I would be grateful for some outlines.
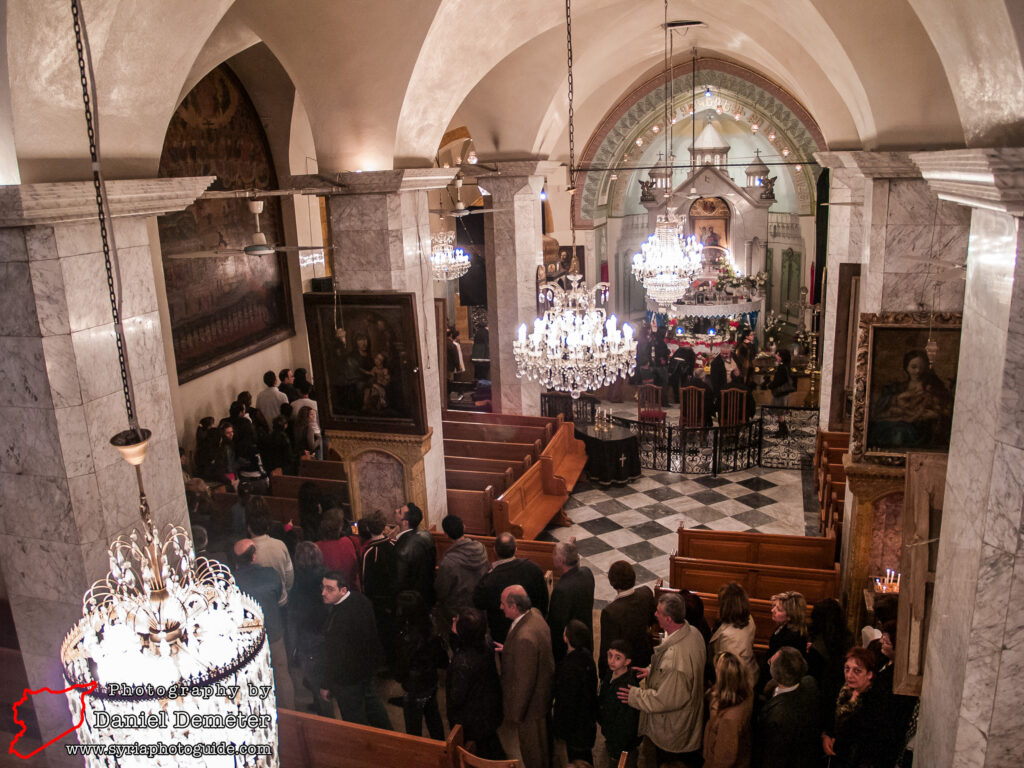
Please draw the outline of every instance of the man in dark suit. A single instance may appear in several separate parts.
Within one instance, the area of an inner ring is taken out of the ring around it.
[[[554,668],[549,629],[540,613],[531,607],[530,599],[522,585],[512,585],[503,590],[500,601],[502,611],[512,624],[504,644],[500,646],[503,702],[505,717],[516,725],[523,768],[549,768],[550,758],[547,730],[547,718],[550,710]]]
[[[507,532],[498,535],[495,542],[495,553],[498,558],[476,586],[473,593],[473,603],[475,607],[486,612],[492,640],[503,643],[511,623],[500,608],[501,595],[507,586],[518,584],[524,588],[534,608],[543,616],[547,613],[548,593],[544,575],[539,566],[526,559],[515,558],[516,538]]]
[[[368,598],[359,592],[349,590],[345,575],[339,571],[329,571],[322,577],[322,600],[329,606],[327,618],[322,631],[324,639],[317,665],[320,695],[327,702],[329,694],[335,697],[343,720],[389,730],[391,726],[387,713],[376,691],[374,675],[381,662],[382,653],[374,620],[373,608]]]
[[[575,540],[556,544],[553,557],[553,567],[560,577],[555,583],[551,594],[547,619],[550,630],[554,657],[557,662],[565,657],[567,650],[563,635],[566,625],[573,619],[579,620],[590,629],[592,639],[593,610],[595,581],[590,569],[579,564],[579,555],[575,545]]]
[[[419,593],[428,608],[433,606],[435,598],[434,585],[436,558],[436,550],[432,535],[426,531],[418,530],[423,518],[422,512],[416,504],[410,502],[396,511],[400,521],[401,530],[395,542],[396,576],[396,593],[406,590],[411,590]]]
[[[760,748],[760,767],[765,768],[813,768],[820,764],[821,747],[820,736],[822,731],[818,690],[814,678],[807,675],[807,664],[798,649],[783,647],[770,660],[771,681],[765,688],[765,700],[758,722],[758,738],[755,742]]]
[[[608,581],[618,595],[601,611],[600,620],[601,647],[598,659],[600,671],[603,676],[608,669],[607,652],[611,643],[616,640],[626,641],[631,650],[632,666],[643,667],[649,665],[653,647],[653,640],[650,630],[655,621],[656,599],[652,590],[644,585],[634,590],[636,578],[635,570],[629,562],[622,560],[613,563],[608,570]]]

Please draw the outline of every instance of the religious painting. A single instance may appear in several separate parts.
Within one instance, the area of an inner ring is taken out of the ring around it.
[[[689,213],[690,233],[696,235],[699,241],[706,247],[728,248],[729,244],[731,212],[729,206],[723,199],[716,197],[704,197],[696,200],[690,206]]]
[[[425,401],[420,359],[414,293],[347,291],[332,293],[306,293],[304,301],[314,377],[318,383],[318,404],[321,426],[330,429],[420,434],[426,433]]]
[[[248,256],[239,251],[252,242],[257,223],[244,198],[200,199],[182,211],[161,215],[158,222],[171,327],[179,383],[184,383],[293,336],[294,332],[284,255]],[[169,124],[159,165],[159,177],[216,176],[211,190],[276,189],[277,183],[272,156],[258,115],[237,77],[223,64],[200,81],[179,106]],[[259,226],[270,244],[284,242],[279,198],[266,198]]]
[[[917,313],[862,314],[860,320],[854,400],[852,450],[854,461],[865,460],[888,464],[903,465],[907,451],[948,452],[958,368],[961,315],[950,313]]]

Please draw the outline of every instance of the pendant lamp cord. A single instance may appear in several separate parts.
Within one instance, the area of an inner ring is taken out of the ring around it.
[[[573,58],[571,20],[571,0],[566,0],[567,61],[568,69],[568,130],[569,152],[569,185],[568,189],[570,206],[569,217],[572,245],[572,257],[575,258],[576,250],[576,234],[574,212],[575,207],[576,177],[574,129],[574,114],[573,99],[574,93],[573,70]]]
[[[89,143],[93,179],[108,288],[121,377],[129,426],[140,442],[142,437],[134,404],[134,395],[121,316],[122,300],[120,272],[115,239],[104,177],[101,170],[98,113],[95,85],[95,78],[85,20],[79,0],[71,0],[78,63]]]

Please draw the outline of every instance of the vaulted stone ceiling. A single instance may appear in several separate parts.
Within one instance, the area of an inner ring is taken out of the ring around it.
[[[550,0],[483,2],[476,0],[306,0],[300,4],[278,0],[161,0],[85,0],[105,121],[104,149],[110,171],[125,176],[153,175],[168,119],[191,83],[219,62],[260,39],[290,76],[308,113],[321,168],[330,170],[430,165],[445,129],[465,123],[472,131],[481,157],[537,155],[563,159],[566,144],[564,5]],[[825,0],[790,0],[770,4],[755,0],[671,0],[670,18],[699,19],[707,24],[676,43],[757,71],[793,95],[813,116],[830,148],[919,148],[1020,142],[1024,109],[1024,77],[1019,40],[1024,32],[1024,4],[1005,0],[965,3],[953,0],[871,0],[849,4]],[[64,0],[5,3],[7,90],[0,95],[0,119],[13,131],[18,167],[24,181],[85,176],[88,166],[68,160],[85,157],[70,13]],[[578,136],[590,137],[612,105],[661,66],[663,4],[655,0],[576,0],[573,6]]]

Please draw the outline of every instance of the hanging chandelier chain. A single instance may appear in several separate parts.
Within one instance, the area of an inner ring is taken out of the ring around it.
[[[121,311],[120,269],[116,284],[114,274],[117,258],[116,243],[113,230],[104,178],[101,171],[98,114],[96,107],[95,78],[84,17],[81,11],[79,0],[71,0],[77,56],[88,136],[93,178],[102,246],[121,377],[129,427],[138,433],[140,428],[135,411],[133,391],[125,345]]]
[[[570,206],[569,219],[572,243],[572,253],[575,257],[576,247],[576,236],[574,212],[575,206],[575,201],[574,197],[576,185],[574,124],[574,111],[573,100],[574,94],[572,37],[571,22],[571,0],[566,0],[567,67],[568,71],[568,131],[569,153],[569,202]]]

